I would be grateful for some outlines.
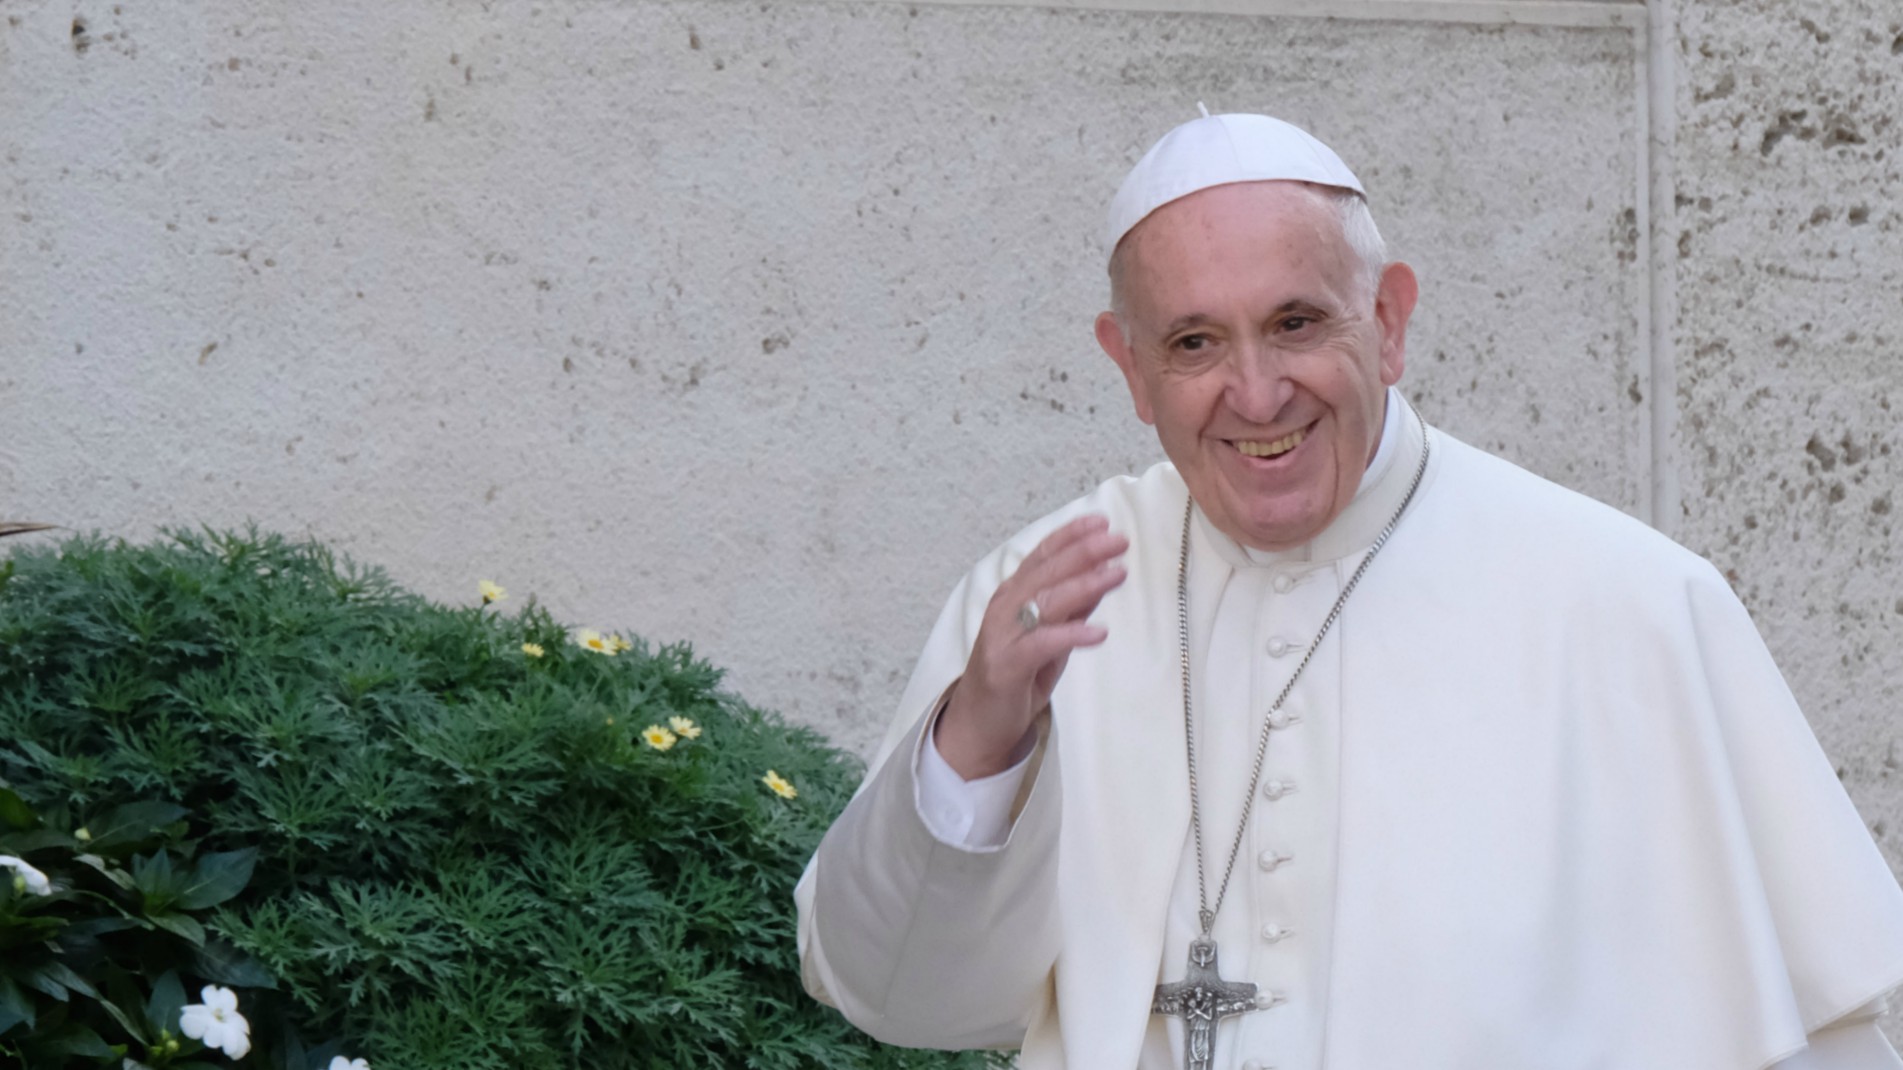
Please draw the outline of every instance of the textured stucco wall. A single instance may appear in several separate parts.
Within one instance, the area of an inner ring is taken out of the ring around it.
[[[1795,5],[1766,0],[1688,3],[1681,11],[1677,149],[1680,459],[1684,504],[1679,537],[1717,562],[1745,600],[1893,868],[1903,862],[1903,776],[1897,742],[1903,690],[1903,506],[1903,253],[1903,9],[1891,0],[1831,0]]]
[[[1160,455],[1088,329],[1103,299],[1098,214],[1125,166],[1195,105],[1276,111],[1329,138],[1364,176],[1393,244],[1425,280],[1408,381],[1430,419],[1619,506],[1642,512],[1649,478],[1639,207],[1640,68],[1629,30],[867,4],[686,2],[215,1],[179,6],[9,0],[0,37],[0,512],[141,537],[162,524],[257,522],[325,537],[432,596],[467,601],[479,576],[541,598],[569,621],[694,642],[749,697],[868,747],[942,598],[973,558],[1020,525],[1110,474],[1142,469]]]

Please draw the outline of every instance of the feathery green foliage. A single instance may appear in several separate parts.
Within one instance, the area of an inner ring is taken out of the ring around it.
[[[798,983],[791,891],[805,859],[858,782],[860,766],[817,736],[718,691],[719,672],[681,646],[590,652],[532,601],[518,615],[430,604],[317,545],[252,533],[178,533],[147,547],[89,537],[15,553],[0,574],[0,774],[32,805],[86,815],[147,798],[183,806],[202,851],[257,850],[252,881],[209,919],[209,928],[268,967],[291,1004],[290,1025],[306,1037],[335,1038],[379,1067],[538,1070],[545,1068],[905,1068],[996,1064],[996,1058],[908,1051],[876,1045],[804,995]],[[665,750],[643,741],[644,728],[693,721]],[[799,791],[783,799],[762,781],[772,769]]]

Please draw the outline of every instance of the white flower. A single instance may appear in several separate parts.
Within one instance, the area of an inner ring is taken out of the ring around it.
[[[51,884],[47,877],[35,867],[14,856],[0,854],[0,869],[11,869],[14,873],[17,884],[20,889],[35,895],[45,896],[51,894]]]
[[[366,1060],[359,1058],[347,1061],[342,1055],[333,1057],[327,1070],[372,1070]]]
[[[188,1037],[202,1041],[207,1047],[220,1048],[229,1058],[240,1059],[250,1050],[248,1021],[237,1011],[237,997],[230,989],[213,985],[201,989],[203,1003],[186,1005],[181,1010],[180,1029]]]

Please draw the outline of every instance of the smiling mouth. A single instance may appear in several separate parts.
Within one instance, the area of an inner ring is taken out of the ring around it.
[[[1255,458],[1274,458],[1289,452],[1299,446],[1306,437],[1309,429],[1303,428],[1283,437],[1273,440],[1231,440],[1231,444],[1243,455]]]

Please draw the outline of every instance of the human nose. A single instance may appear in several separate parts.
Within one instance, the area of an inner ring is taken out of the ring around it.
[[[1258,425],[1270,425],[1293,396],[1295,387],[1282,356],[1265,344],[1256,342],[1236,347],[1231,354],[1228,385],[1225,394],[1229,408],[1241,418]]]

